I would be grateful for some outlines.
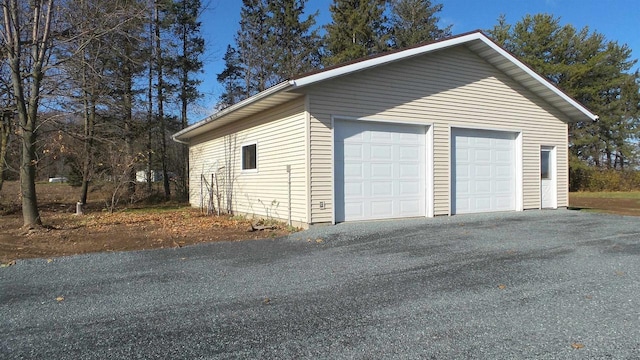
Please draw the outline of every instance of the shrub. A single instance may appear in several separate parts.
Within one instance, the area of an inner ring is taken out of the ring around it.
[[[578,167],[574,168],[570,168],[570,179],[569,183],[570,191],[588,191],[592,192],[611,191],[629,191],[640,190],[640,171],[634,170],[605,170],[587,167]]]

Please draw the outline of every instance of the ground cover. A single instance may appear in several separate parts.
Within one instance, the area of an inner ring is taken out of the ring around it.
[[[75,206],[78,190],[66,184],[37,183],[37,191],[44,228],[36,230],[21,229],[22,219],[19,197],[19,184],[15,182],[7,182],[0,194],[0,263],[5,264],[17,259],[38,257],[43,258],[92,252],[137,250],[158,248],[177,247],[203,242],[244,240],[270,238],[285,235],[295,230],[280,224],[274,229],[250,232],[251,221],[242,217],[214,216],[205,214],[184,204],[175,203],[149,204],[140,203],[124,206],[112,213],[106,211],[105,199],[109,197],[108,191],[97,190],[92,193],[84,215],[75,215]]]
[[[295,230],[282,225],[262,231],[249,232],[251,221],[242,217],[214,216],[205,214],[184,204],[174,203],[150,204],[139,203],[125,206],[112,213],[108,212],[105,200],[111,198],[108,189],[95,188],[90,197],[92,201],[86,206],[87,214],[80,216],[74,215],[78,190],[66,184],[39,183],[37,188],[41,214],[45,226],[42,230],[30,231],[21,228],[22,220],[20,209],[19,186],[18,182],[6,182],[0,195],[0,263],[5,264],[17,259],[38,257],[45,258],[93,252],[139,250],[182,246],[199,243],[217,241],[231,241],[270,238],[285,235]],[[576,192],[570,194],[570,208],[586,211],[598,211],[623,215],[640,216],[640,192]]]
[[[570,193],[570,208],[592,211],[597,211],[615,214],[623,215],[640,216],[640,191],[632,192],[576,192]]]

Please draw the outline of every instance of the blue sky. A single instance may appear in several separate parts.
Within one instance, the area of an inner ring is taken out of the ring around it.
[[[577,28],[587,26],[591,29],[603,34],[610,40],[617,41],[621,44],[627,44],[633,51],[632,58],[636,59],[640,58],[640,2],[636,0],[473,0],[437,0],[433,3],[441,3],[445,6],[439,16],[443,25],[453,25],[452,29],[453,35],[479,29],[484,30],[494,26],[500,14],[505,14],[509,23],[514,23],[527,14],[548,13],[560,17],[562,24],[571,24]],[[215,77],[224,67],[223,57],[227,44],[234,44],[234,37],[239,27],[241,0],[212,0],[202,17],[202,30],[207,46],[207,52],[204,58],[204,72],[202,76],[203,82],[200,88],[204,95],[201,104],[203,108],[197,116],[203,117],[210,114],[222,90]],[[318,9],[317,26],[329,23],[331,19],[329,9],[332,0],[309,0],[306,5],[307,11],[311,13]]]

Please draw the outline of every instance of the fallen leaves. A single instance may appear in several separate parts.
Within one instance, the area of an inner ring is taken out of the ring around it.
[[[507,286],[503,284],[499,284],[498,287],[498,289],[502,290],[506,289]]]
[[[278,225],[275,229],[267,229],[250,233],[245,232],[251,221],[240,217],[206,215],[195,209],[186,207],[160,208],[151,207],[110,213],[106,212],[89,212],[81,217],[66,212],[47,212],[43,215],[53,227],[24,237],[21,233],[25,230],[17,228],[0,236],[0,264],[9,260],[35,257],[47,259],[56,256],[95,252],[134,250],[171,247],[176,248],[203,242],[248,240],[285,236],[296,229]],[[10,228],[22,220],[14,216],[0,219],[0,227]],[[126,233],[126,237],[121,236]]]
[[[61,302],[65,300],[66,299],[62,296],[57,296],[55,300],[58,302]]]
[[[0,264],[0,268],[3,268],[12,266],[16,264],[16,260],[11,260],[5,263]]]
[[[571,344],[571,347],[575,349],[580,349],[584,348],[584,344],[576,342],[575,342]]]

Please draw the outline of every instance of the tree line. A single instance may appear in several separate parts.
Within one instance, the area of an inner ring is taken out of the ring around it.
[[[187,126],[189,110],[200,96],[198,88],[205,42],[200,33],[201,0],[36,0],[30,1],[0,0],[3,14],[0,24],[2,62],[0,66],[0,99],[3,117],[0,130],[0,188],[4,178],[20,178],[25,226],[40,224],[34,185],[39,173],[54,174],[62,165],[80,186],[79,200],[86,203],[90,185],[98,178],[119,185],[124,198],[136,191],[136,171],[143,170],[149,180],[158,168],[162,174],[162,195],[166,199],[173,195],[187,196],[188,156],[186,147],[168,140],[170,134]],[[308,13],[305,8],[307,0],[243,0],[238,31],[224,53],[224,70],[216,76],[223,89],[215,109],[226,108],[274,85],[300,74],[392,50],[451,37],[451,25],[443,25],[439,17],[444,5],[427,0],[334,0],[330,6],[331,20],[328,24],[317,24],[318,13]],[[496,42],[561,89],[600,116],[599,120],[570,123],[571,169],[589,166],[612,169],[635,169],[639,164],[640,75],[632,70],[638,61],[630,57],[632,49],[588,28],[577,29],[571,25],[563,25],[560,18],[548,14],[526,15],[511,25],[503,15],[486,33]]]
[[[428,0],[334,0],[330,8],[332,22],[321,27],[314,26],[317,14],[304,15],[305,1],[267,0],[243,0],[242,17],[234,45],[229,44],[224,59],[226,68],[217,76],[224,89],[217,108],[227,107],[291,77],[314,69],[331,66],[394,49],[400,49],[451,36],[451,25],[442,26],[438,15],[444,6]],[[632,70],[638,59],[633,59],[630,48],[586,27],[578,29],[569,24],[562,26],[560,18],[545,13],[525,16],[514,24],[508,24],[504,15],[498,18],[495,26],[485,31],[492,39],[569,95],[600,116],[597,121],[583,121],[569,124],[571,170],[589,167],[620,170],[637,168],[640,164],[638,141],[640,134],[640,74]],[[319,29],[325,30],[323,36],[319,36]]]
[[[119,199],[133,196],[137,185],[136,172],[145,172],[148,181],[156,171],[162,174],[164,199],[169,199],[173,189],[183,198],[187,194],[186,177],[188,166],[185,147],[167,140],[172,133],[187,126],[189,109],[200,96],[198,75],[202,70],[202,56],[205,44],[200,32],[201,0],[35,0],[31,1],[1,0],[0,32],[2,61],[0,65],[0,99],[3,117],[0,188],[4,178],[20,178],[24,226],[32,227],[41,225],[34,183],[41,177],[65,174],[79,189],[78,201],[86,204],[90,186],[105,180],[115,185],[109,206],[113,208]],[[174,187],[169,183],[174,178]]]

